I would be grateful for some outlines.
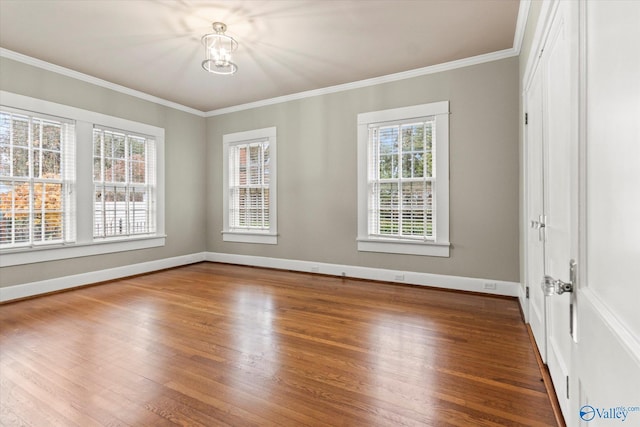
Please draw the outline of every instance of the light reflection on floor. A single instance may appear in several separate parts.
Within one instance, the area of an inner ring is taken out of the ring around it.
[[[371,372],[372,382],[376,385],[372,390],[376,396],[382,400],[388,399],[390,394],[397,396],[397,404],[414,409],[415,401],[424,407],[430,394],[425,390],[438,388],[437,377],[431,367],[437,362],[435,351],[429,351],[433,346],[429,344],[433,339],[427,320],[421,316],[410,316],[402,314],[381,314],[376,316],[370,330],[369,337],[372,347],[377,350],[368,353],[374,368]],[[425,394],[416,396],[415,390],[415,383],[424,385]]]
[[[263,381],[267,387],[271,382],[269,379],[277,374],[280,368],[280,364],[278,348],[279,338],[275,313],[276,309],[272,296],[258,287],[243,286],[235,290],[233,294],[235,312],[232,317],[233,321],[230,331],[233,349],[240,354],[235,362],[234,373],[231,378],[234,388],[242,389],[256,381]],[[258,363],[262,368],[258,378],[253,368]]]

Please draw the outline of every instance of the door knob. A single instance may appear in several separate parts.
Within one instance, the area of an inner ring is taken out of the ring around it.
[[[547,275],[545,275],[542,284],[542,288],[545,296],[551,296],[555,294],[561,295],[566,292],[573,292],[573,284],[569,282],[564,282]]]
[[[538,230],[538,233],[539,241],[543,242],[545,238],[546,216],[544,215],[539,215],[539,216],[538,220],[530,220],[530,227],[533,229]]]
[[[576,277],[577,265],[575,261],[571,259],[570,264],[570,282],[565,282],[559,279],[555,279],[549,275],[545,275],[541,285],[543,292],[545,296],[551,296],[555,294],[561,295],[566,292],[573,292],[576,281]]]
[[[544,223],[539,221],[531,220],[530,223],[531,228],[536,229],[540,229],[545,227],[545,225]]]

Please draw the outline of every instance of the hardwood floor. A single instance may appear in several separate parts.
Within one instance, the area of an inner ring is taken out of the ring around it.
[[[447,426],[555,425],[554,416],[516,300],[307,274],[210,263],[202,263],[0,306],[0,424],[4,426],[154,426],[173,425],[196,426]]]

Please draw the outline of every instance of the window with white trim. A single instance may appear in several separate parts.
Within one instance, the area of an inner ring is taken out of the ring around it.
[[[70,196],[74,181],[75,125],[71,120],[3,107],[0,111],[0,248],[25,248],[71,242],[75,239],[74,223],[70,220],[73,204]]]
[[[448,101],[360,114],[358,114],[358,250],[365,251],[410,254],[449,257],[448,192],[448,120],[449,110]]]
[[[276,197],[276,127],[223,135],[224,181],[224,221],[223,240],[237,242],[277,244]]]
[[[0,90],[0,227],[0,267],[164,246],[164,129],[145,124]]]
[[[155,232],[155,217],[153,200],[155,187],[155,140],[150,137],[123,131],[94,126],[93,133],[93,179],[95,191],[93,238],[141,235]]]

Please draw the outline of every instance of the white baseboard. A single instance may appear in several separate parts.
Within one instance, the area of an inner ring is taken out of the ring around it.
[[[0,302],[14,300],[76,287],[155,271],[203,261],[206,259],[206,252],[198,253],[135,264],[91,272],[28,283],[0,288]]]
[[[521,297],[521,289],[520,283],[496,280],[404,271],[366,267],[254,256],[206,252],[198,253],[113,268],[0,288],[0,302],[4,302],[101,282],[204,261],[217,262],[331,275],[363,279],[418,285],[515,297]],[[485,285],[494,286],[496,289],[487,289]]]
[[[525,286],[520,286],[522,285],[518,284],[518,298],[522,314],[523,314],[525,323],[529,323],[529,317],[528,302],[526,294],[526,290]]]
[[[496,280],[405,271],[325,263],[254,256],[207,252],[206,257],[207,261],[289,270],[302,272],[315,273],[364,279],[435,287],[447,289],[477,292],[503,296],[520,297],[521,283]],[[491,286],[495,285],[495,289],[486,289],[487,284]]]

